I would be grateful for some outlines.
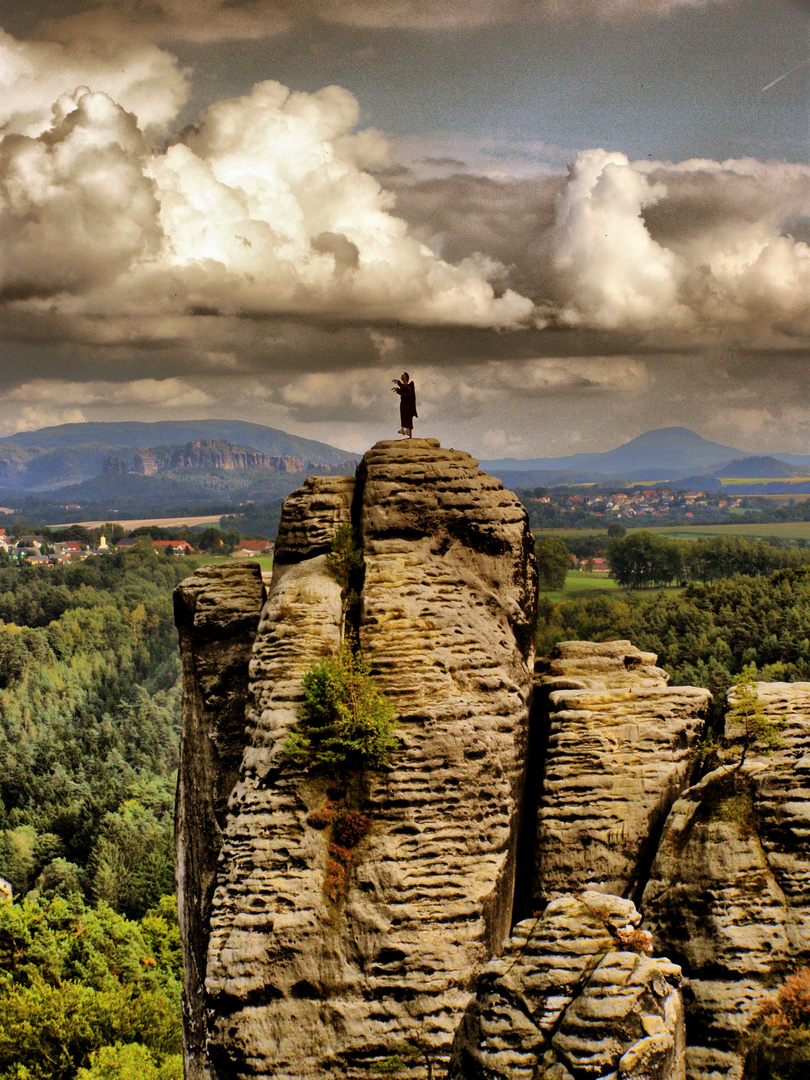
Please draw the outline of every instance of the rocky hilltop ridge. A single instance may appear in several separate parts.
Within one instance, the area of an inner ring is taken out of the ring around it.
[[[366,454],[354,477],[312,476],[285,501],[271,577],[252,564],[198,571],[175,592],[184,674],[184,719],[177,820],[179,905],[186,963],[185,1050],[187,1080],[285,1080],[391,1075],[412,1080],[741,1080],[738,1033],[785,972],[808,960],[808,885],[810,685],[762,685],[759,692],[774,716],[788,716],[781,748],[770,758],[751,750],[738,777],[732,758],[698,783],[696,753],[710,702],[707,690],[670,686],[655,657],[626,642],[566,642],[534,667],[536,572],[526,514],[517,499],[467,455],[427,439],[380,442]],[[370,828],[354,849],[338,891],[327,886],[329,781],[294,766],[281,751],[302,705],[304,673],[342,647],[346,595],[326,563],[333,539],[342,525],[352,525],[363,554],[353,626],[376,685],[396,708],[398,746],[386,767],[364,775],[362,798]]]
[[[179,470],[211,470],[233,472],[252,470],[269,470],[277,473],[302,474],[308,471],[331,473],[337,467],[316,464],[311,461],[305,462],[293,455],[273,456],[248,447],[241,447],[225,439],[200,438],[183,445],[142,448],[135,450],[130,460],[120,455],[110,455],[104,462],[103,470],[106,475],[120,475],[130,473],[147,476]]]

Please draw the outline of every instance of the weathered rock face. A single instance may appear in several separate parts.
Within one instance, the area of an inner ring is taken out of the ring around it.
[[[155,454],[152,450],[144,448],[137,451],[134,458],[133,471],[138,474],[148,476],[155,475],[159,470],[159,463]]]
[[[810,963],[810,729],[810,684],[757,684],[767,715],[785,721],[780,747],[770,756],[751,755],[737,774],[731,760],[687,792],[672,808],[643,898],[644,922],[652,931],[656,945],[688,968],[691,987],[686,999],[689,1073],[692,1080],[738,1080],[743,1065],[735,1051],[739,1036],[758,1006],[791,965]]]
[[[762,999],[789,971],[810,958],[810,684],[759,684],[767,714],[785,720],[780,747],[770,756],[752,747],[742,768],[733,744],[719,769],[687,790],[710,695],[703,689],[670,687],[654,656],[623,642],[564,642],[538,669],[529,745],[536,577],[526,516],[520,504],[468,456],[427,440],[381,442],[366,455],[356,477],[312,477],[285,502],[271,581],[252,563],[197,571],[175,594],[184,666],[184,727],[178,805],[178,884],[187,976],[185,1020],[187,1080],[355,1080],[391,1070],[406,1080],[439,1079],[449,1063],[451,1080],[685,1080],[741,1080],[738,1037]],[[304,773],[285,759],[282,746],[301,709],[304,675],[319,659],[337,654],[346,631],[345,597],[326,567],[331,540],[344,523],[351,523],[362,545],[365,567],[351,579],[361,596],[350,621],[377,685],[397,707],[400,745],[389,768],[355,779],[354,800],[371,819],[371,830],[347,856],[345,882],[327,887],[329,781]],[[517,910],[536,914],[511,928],[518,858],[523,863]]]
[[[192,441],[181,447],[173,447],[160,463],[161,469],[175,469],[182,468],[234,470],[279,467],[271,464],[271,459],[264,454],[256,450],[241,448],[226,440],[201,438]],[[303,463],[297,461],[298,471],[303,471]],[[282,459],[273,459],[280,463]]]
[[[702,729],[711,695],[704,689],[667,686],[668,675],[655,666],[656,655],[639,651],[626,641],[604,643],[570,642],[558,644],[538,687],[548,698],[548,727],[542,790],[537,813],[536,872],[532,902],[536,908],[558,896],[582,889],[593,889],[616,895],[633,896],[653,854],[660,828],[673,803],[687,785],[694,768],[691,750]]]
[[[248,665],[265,596],[265,587],[258,563],[223,567],[203,567],[175,591],[175,617],[179,633],[183,666],[183,731],[177,805],[178,901],[184,950],[184,965],[188,976],[184,1019],[188,1036],[187,1076],[202,1075],[199,1053],[205,1037],[203,983],[207,955],[212,898],[223,829],[226,822],[228,800],[235,783],[246,742],[245,725],[245,704],[248,688]]]
[[[600,893],[586,892],[577,897],[567,896],[552,901],[541,916],[518,923],[499,958],[490,962],[477,980],[476,995],[456,1036],[449,1075],[450,1080],[582,1080],[622,1076],[636,1080],[683,1080],[685,1073],[683,1007],[679,990],[681,969],[666,960],[653,959],[627,946],[644,944],[645,935],[637,930],[641,917],[630,901]]]
[[[433,439],[379,443],[365,458],[356,483],[340,478],[314,478],[285,504],[271,589],[255,637],[250,668],[248,734],[238,779],[231,794],[210,918],[205,986],[190,985],[190,997],[205,1002],[206,1030],[187,1024],[188,1080],[239,1080],[243,1078],[365,1077],[404,1040],[419,1040],[428,1057],[411,1060],[398,1076],[419,1079],[446,1060],[476,972],[497,951],[509,930],[532,679],[536,576],[526,515],[518,501],[465,454],[443,449]],[[282,760],[283,741],[298,713],[304,672],[317,660],[338,650],[343,625],[340,587],[325,571],[325,552],[338,525],[351,518],[359,531],[366,561],[357,634],[378,685],[397,706],[401,744],[387,773],[368,776],[367,808],[374,826],[357,851],[343,900],[335,905],[323,894],[327,838],[306,819],[324,804],[324,787]]]
[[[339,526],[351,522],[351,510],[355,487],[355,477],[308,477],[302,488],[293,492],[284,501],[278,536],[275,544],[274,565],[292,563],[328,552],[333,538]]]

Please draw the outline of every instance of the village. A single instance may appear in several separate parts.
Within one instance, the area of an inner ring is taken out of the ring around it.
[[[539,488],[520,491],[521,500],[528,510],[532,528],[605,527],[614,521],[637,527],[647,521],[660,524],[693,523],[714,523],[724,520],[733,521],[745,508],[760,509],[755,498],[750,496],[726,496],[722,492],[677,490],[664,486],[615,490],[595,486],[591,488],[571,487]]]
[[[85,561],[89,558],[129,552],[136,550],[153,552],[157,555],[179,556],[183,557],[201,553],[187,539],[153,539],[147,535],[121,537],[112,543],[108,543],[106,536],[101,533],[96,546],[77,539],[57,541],[43,535],[26,534],[15,537],[7,535],[5,528],[0,527],[0,556],[4,554],[13,565],[50,567]],[[246,558],[273,555],[274,543],[265,539],[240,539],[232,550],[221,552],[233,558]],[[221,539],[218,546],[225,547]]]
[[[595,516],[610,516],[614,518],[632,518],[641,516],[666,517],[674,509],[683,509],[685,518],[695,517],[694,508],[733,509],[743,506],[743,497],[727,498],[717,493],[672,491],[666,488],[656,487],[630,491],[619,491],[608,494],[601,492],[590,494],[570,494],[566,492],[557,492],[536,496],[524,496],[524,501],[541,505],[555,505],[561,509],[586,509]]]

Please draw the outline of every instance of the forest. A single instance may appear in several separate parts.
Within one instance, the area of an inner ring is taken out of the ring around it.
[[[168,1080],[182,1077],[180,1012],[181,968],[174,896],[173,824],[180,714],[180,669],[172,607],[172,588],[194,568],[188,561],[136,551],[49,569],[26,567],[0,569],[0,846],[0,875],[12,885],[15,903],[0,903],[0,1079],[9,1080]]]
[[[0,903],[0,1080],[178,1080],[182,1075],[180,948],[174,897],[173,819],[180,717],[180,668],[172,609],[172,588],[196,566],[195,560],[156,555],[145,548],[63,567],[0,567],[0,875],[11,884],[15,901]],[[721,703],[723,692],[746,665],[755,664],[760,679],[810,680],[810,569],[805,552],[744,540],[668,541],[618,529],[607,539],[617,575],[628,556],[675,559],[676,572],[642,575],[644,588],[619,588],[608,594],[553,601],[540,593],[537,655],[546,654],[558,640],[625,638],[657,654],[675,683],[707,686]],[[561,539],[545,536],[537,544],[545,588],[557,587],[570,563],[570,553]],[[676,589],[652,588],[662,578],[688,581]]]

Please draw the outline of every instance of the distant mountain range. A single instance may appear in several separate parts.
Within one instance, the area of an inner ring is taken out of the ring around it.
[[[344,450],[258,424],[228,420],[122,422],[67,424],[0,438],[0,504],[22,507],[34,514],[46,507],[62,508],[68,516],[79,508],[91,518],[219,511],[219,507],[275,501],[299,486],[308,473],[353,473],[358,459]],[[483,460],[480,465],[513,489],[580,483],[680,482],[691,487],[755,492],[810,491],[810,483],[797,483],[793,477],[810,475],[810,456],[784,454],[756,455],[705,439],[684,427],[652,430],[615,449],[602,453],[579,454],[553,458]],[[750,482],[768,478],[766,485]],[[740,482],[729,487],[729,477]]]
[[[522,488],[551,484],[601,481],[650,482],[674,481],[697,478],[708,486],[719,486],[719,477],[752,478],[767,477],[784,481],[791,476],[810,475],[810,456],[775,453],[766,457],[747,455],[744,451],[708,440],[684,427],[669,427],[646,432],[618,448],[602,453],[579,454],[553,458],[481,460],[481,467],[500,478],[507,486]]]
[[[225,420],[200,421],[124,422],[67,424],[0,438],[0,502],[13,505],[23,498],[94,508],[99,515],[121,509],[147,514],[151,507],[164,509],[175,506],[206,505],[268,500],[288,494],[310,473],[354,472],[358,458],[335,447],[258,424]]]

